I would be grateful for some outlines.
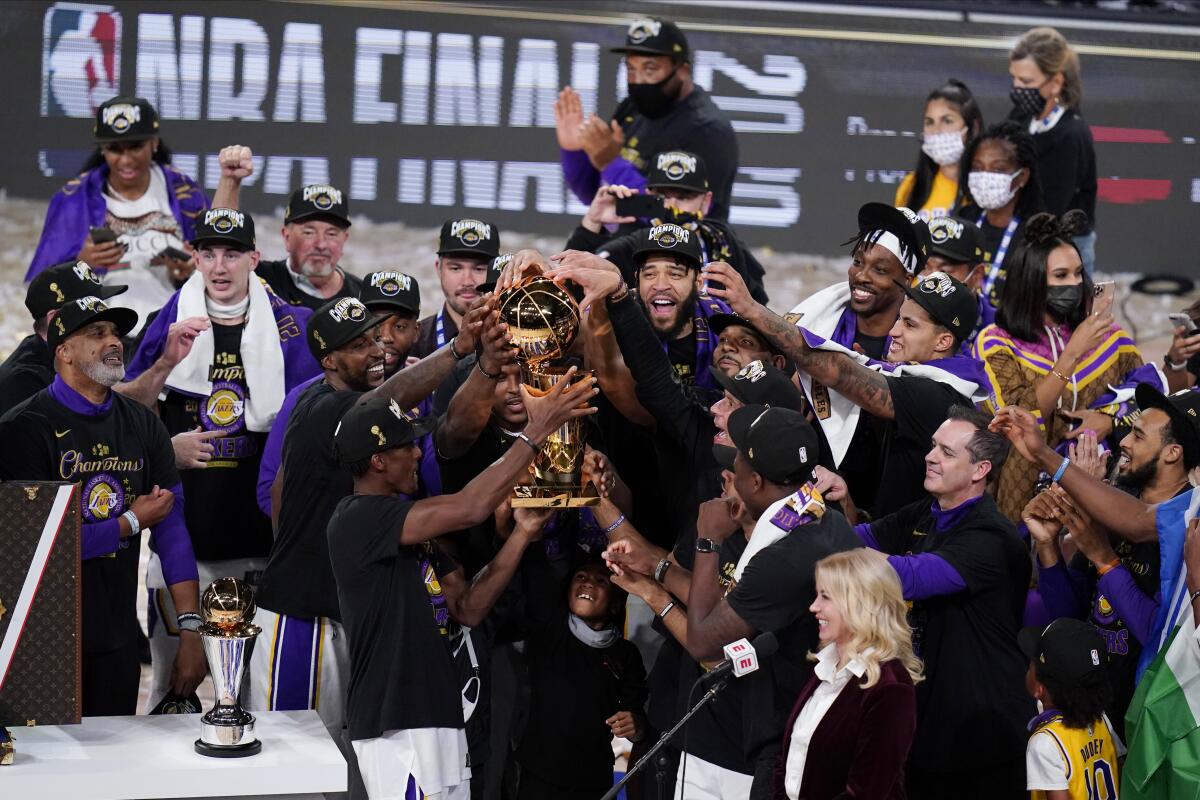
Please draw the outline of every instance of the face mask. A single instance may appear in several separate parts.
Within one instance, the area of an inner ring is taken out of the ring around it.
[[[678,88],[674,94],[667,94],[666,85],[676,74],[674,70],[668,77],[656,83],[628,84],[629,95],[639,112],[644,116],[651,119],[659,118],[666,114],[678,95]]]
[[[922,144],[922,151],[941,167],[957,163],[960,159],[965,149],[963,131],[955,131],[932,134],[924,136]]]
[[[999,209],[1009,203],[1015,195],[1017,190],[1012,187],[1013,179],[1019,174],[1019,170],[1011,174],[979,171],[971,171],[968,176],[968,185],[970,193],[980,208],[987,210]]]
[[[1040,93],[1039,88],[1029,87],[1015,87],[1010,90],[1009,98],[1013,105],[1023,116],[1037,116],[1042,112],[1045,106],[1045,100]]]
[[[1059,285],[1047,287],[1046,308],[1059,319],[1066,320],[1079,309],[1083,296],[1083,287],[1081,283],[1072,285]]]

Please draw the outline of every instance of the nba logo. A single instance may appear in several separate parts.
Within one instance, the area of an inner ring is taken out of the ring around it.
[[[54,3],[45,14],[43,32],[41,116],[91,117],[102,102],[118,94],[122,24],[121,15],[110,6],[67,2]]]

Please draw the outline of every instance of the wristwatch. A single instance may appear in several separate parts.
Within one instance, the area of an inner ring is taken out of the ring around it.
[[[717,543],[710,539],[701,537],[698,537],[696,541],[695,550],[699,553],[717,553],[719,549]]]
[[[1177,363],[1170,360],[1169,352],[1163,355],[1164,366],[1169,371],[1177,372],[1182,371],[1187,368],[1187,361],[1179,362]]]

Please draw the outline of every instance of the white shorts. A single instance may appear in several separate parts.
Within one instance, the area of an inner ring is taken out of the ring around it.
[[[469,800],[471,772],[465,730],[450,728],[420,728],[386,731],[381,737],[351,741],[369,800]]]
[[[680,767],[676,777],[675,800],[742,800],[749,797],[754,776],[733,771],[711,763],[690,754],[686,754],[686,787],[681,781],[684,757],[680,758]]]
[[[168,692],[174,662],[178,649],[178,636],[177,613],[170,593],[165,584],[158,555],[151,550],[147,566],[146,580],[148,596],[148,635],[152,657],[152,682],[147,706],[142,712],[152,710]],[[198,561],[199,586],[201,594],[213,580],[222,577],[236,577],[243,580],[247,573],[263,570],[266,564],[267,558]]]
[[[345,712],[350,671],[347,637],[341,623],[325,617],[310,619],[281,615],[259,606],[254,623],[262,628],[250,660],[250,683],[248,697],[243,699],[243,706],[252,711],[299,710],[316,709],[335,742],[339,742],[345,723]]]

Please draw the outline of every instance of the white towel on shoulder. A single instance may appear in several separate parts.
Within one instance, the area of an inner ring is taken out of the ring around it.
[[[831,337],[849,303],[850,297],[849,281],[843,280],[813,294],[794,307],[789,314],[789,319],[799,315],[795,323],[797,327],[802,327],[826,339]]]

